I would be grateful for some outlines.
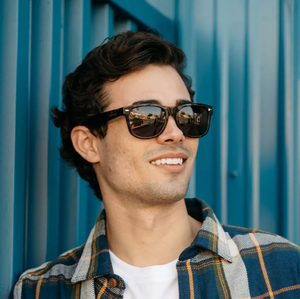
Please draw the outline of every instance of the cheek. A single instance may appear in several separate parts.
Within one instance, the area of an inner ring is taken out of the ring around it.
[[[194,140],[196,141],[194,146],[195,150],[195,155],[197,152],[199,143],[199,139]]]
[[[198,148],[199,140],[198,138],[189,138],[189,145],[188,143],[190,150],[191,148],[195,155],[196,153]]]
[[[136,156],[133,151],[134,146],[131,146],[130,141],[126,141],[120,136],[109,140],[104,141],[102,146],[101,153],[102,158],[100,162],[103,171],[106,170],[119,176],[120,172],[125,173],[132,170],[135,166]]]

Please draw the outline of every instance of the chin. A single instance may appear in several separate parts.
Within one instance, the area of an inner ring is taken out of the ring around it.
[[[163,186],[165,187],[159,186],[162,188],[156,188],[159,187],[147,189],[148,190],[143,192],[139,192],[139,197],[142,201],[153,204],[170,204],[181,200],[186,196],[188,188],[188,185],[180,186],[177,183],[176,186]]]

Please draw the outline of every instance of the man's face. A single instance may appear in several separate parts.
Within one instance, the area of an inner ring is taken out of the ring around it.
[[[125,117],[121,116],[108,122],[108,128],[106,138],[97,140],[97,145],[100,162],[94,165],[104,201],[122,199],[123,204],[130,202],[140,205],[153,205],[170,203],[182,199],[186,194],[193,167],[198,145],[198,139],[185,137],[182,132],[177,126],[172,116],[169,117],[167,125],[164,131],[160,136],[150,139],[139,139],[131,135],[128,130]],[[126,75],[114,82],[108,83],[106,87],[110,101],[106,111],[138,103],[146,103],[154,100],[165,106],[176,106],[183,100],[191,101],[187,88],[176,70],[170,66],[160,66],[150,65],[140,71]],[[176,162],[180,164],[168,164]]]

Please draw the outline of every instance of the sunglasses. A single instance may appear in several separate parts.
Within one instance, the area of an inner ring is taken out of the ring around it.
[[[213,113],[213,109],[212,106],[202,104],[190,103],[185,104],[173,107],[169,107],[157,104],[150,104],[145,103],[145,104],[132,105],[109,111],[96,115],[90,119],[89,124],[95,127],[98,127],[119,116],[125,116],[129,132],[134,137],[142,139],[150,139],[159,136],[164,130],[167,124],[169,116],[173,116],[178,127],[183,133],[185,136],[193,138],[200,138],[207,134],[210,124],[210,120]]]

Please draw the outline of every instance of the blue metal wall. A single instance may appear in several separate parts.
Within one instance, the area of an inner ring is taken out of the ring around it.
[[[54,105],[61,105],[61,88],[64,77],[77,66],[90,49],[96,46],[106,37],[127,29],[142,30],[148,27],[157,28],[165,38],[178,44],[188,55],[187,73],[193,77],[198,101],[214,105],[214,110],[211,131],[206,137],[200,140],[198,156],[188,195],[203,198],[210,204],[223,222],[234,225],[256,227],[283,235],[300,245],[300,31],[300,3],[296,0],[226,0],[164,0],[110,0],[105,1],[77,0],[0,0],[0,171],[0,298],[7,298],[15,281],[24,270],[55,258],[62,252],[85,242],[88,233],[101,210],[101,204],[74,171],[68,169],[59,159],[60,136],[49,117],[49,108]]]
[[[193,58],[192,69],[196,81],[198,101],[206,102],[215,106],[211,132],[205,140],[201,140],[198,154],[195,184],[196,195],[207,200],[224,223],[242,226],[254,227],[281,234],[300,245],[300,224],[299,220],[300,206],[300,124],[299,120],[300,102],[300,19],[300,1],[253,0],[249,1],[232,0],[228,1],[203,1],[194,1],[192,26],[184,21],[182,35],[190,39],[180,45],[188,50]]]

